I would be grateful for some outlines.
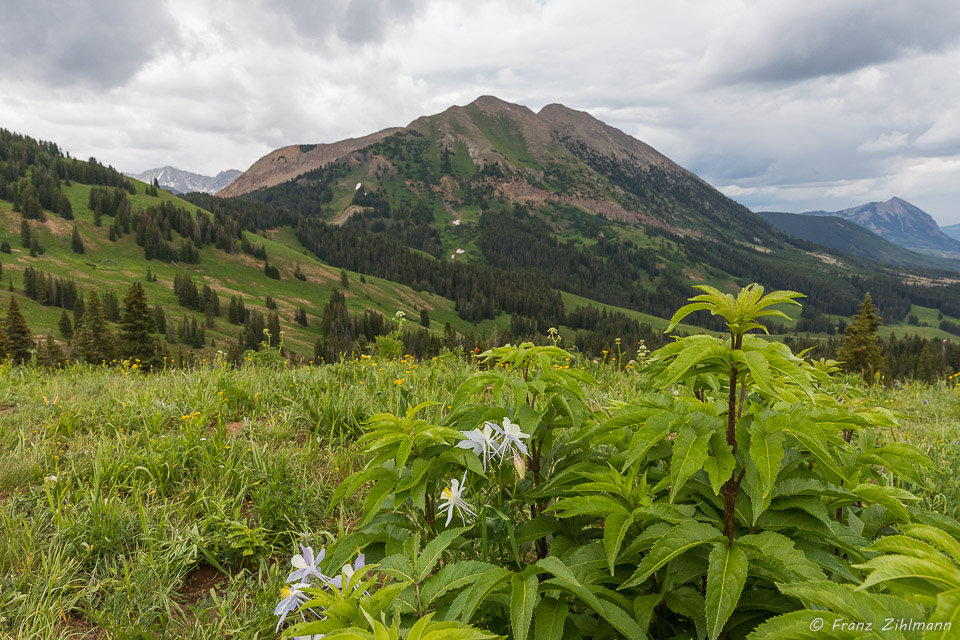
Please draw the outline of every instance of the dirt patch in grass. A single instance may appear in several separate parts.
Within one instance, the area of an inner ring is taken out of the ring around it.
[[[224,424],[225,431],[228,437],[237,437],[241,433],[243,426],[243,422],[237,421],[229,422]]]
[[[98,626],[79,613],[73,613],[66,617],[63,627],[60,634],[60,638],[70,639],[99,640],[107,637],[107,631]]]
[[[184,604],[192,604],[209,595],[211,589],[215,589],[227,580],[227,577],[214,568],[206,565],[203,565],[189,573],[184,580],[183,586],[179,589],[178,593]]]
[[[7,412],[15,410],[18,406],[19,405],[13,404],[6,404],[4,405],[0,405],[0,414],[7,413]]]

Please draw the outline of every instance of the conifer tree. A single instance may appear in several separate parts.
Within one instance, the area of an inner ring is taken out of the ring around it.
[[[121,320],[120,336],[121,356],[131,359],[139,359],[144,363],[151,361],[155,351],[153,343],[149,336],[155,331],[155,314],[150,308],[142,285],[137,281],[130,286],[124,299]]]
[[[78,254],[85,254],[85,248],[82,239],[76,226],[74,226],[72,233],[71,245],[74,252]]]
[[[15,296],[11,296],[4,324],[4,331],[10,363],[22,364],[30,359],[31,352],[35,345],[29,328],[20,310]]]
[[[420,312],[420,323],[422,327],[426,328],[430,328],[430,320],[428,310],[424,308]]]
[[[63,350],[51,334],[48,333],[45,338],[41,343],[37,352],[37,362],[42,366],[53,368],[61,368],[65,363],[66,359]]]
[[[73,338],[73,325],[65,309],[63,310],[58,323],[59,330],[64,339],[69,340]]]
[[[340,283],[345,289],[349,288],[349,280],[348,275],[345,269],[341,269],[340,276]]]
[[[868,292],[860,306],[860,312],[854,316],[853,321],[845,330],[843,342],[838,352],[838,358],[842,363],[845,371],[861,373],[868,384],[873,384],[874,376],[882,370],[884,362],[881,349],[877,342],[876,331],[883,322],[873,306],[871,297]]]
[[[24,217],[21,221],[20,229],[21,241],[23,248],[30,248],[32,239],[30,227],[26,219]]]
[[[79,358],[91,364],[97,364],[111,359],[113,350],[113,337],[107,326],[103,307],[96,291],[91,290],[86,301],[80,328],[75,337],[75,348]]]

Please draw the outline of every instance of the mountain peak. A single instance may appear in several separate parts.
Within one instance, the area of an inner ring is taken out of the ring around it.
[[[127,174],[134,178],[150,184],[156,179],[160,187],[178,194],[193,192],[215,193],[228,186],[242,174],[240,170],[227,170],[219,172],[216,176],[207,176],[186,171],[172,166],[168,165],[160,168],[151,169],[139,174]]]
[[[901,198],[895,196],[883,202],[874,202],[834,212],[804,212],[810,215],[826,215],[839,217],[853,222],[900,246],[922,252],[935,253],[960,254],[960,242],[943,233],[933,218],[917,206]]]

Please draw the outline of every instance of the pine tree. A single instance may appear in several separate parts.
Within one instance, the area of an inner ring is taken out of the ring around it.
[[[349,288],[349,280],[348,275],[345,269],[341,269],[340,276],[340,282],[344,289]]]
[[[420,310],[420,323],[422,327],[426,328],[430,328],[430,320],[428,311],[425,308]]]
[[[73,330],[73,325],[65,309],[63,310],[58,323],[59,330],[64,339],[68,340],[72,339],[74,331]]]
[[[883,322],[873,306],[871,297],[868,292],[860,306],[860,312],[854,316],[853,321],[845,330],[843,342],[838,352],[838,358],[842,363],[845,371],[861,373],[868,384],[873,384],[875,375],[882,371],[884,363],[881,348],[877,342],[876,331]]]
[[[30,227],[26,219],[21,219],[20,231],[21,241],[23,248],[30,248],[32,239]]]
[[[274,347],[279,346],[281,339],[280,333],[281,331],[278,313],[271,313],[267,323],[267,328],[270,334],[270,339],[269,346]]]
[[[154,324],[156,332],[162,334],[166,334],[167,328],[167,324],[163,308],[158,304],[154,306]]]
[[[42,343],[41,343],[37,352],[37,362],[42,366],[52,368],[61,368],[65,363],[66,359],[63,350],[51,334],[48,333]]]
[[[0,252],[11,254],[12,250],[11,246],[8,240],[4,239],[0,244]]]
[[[76,226],[73,227],[71,245],[74,252],[78,254],[85,254],[85,248],[82,239]]]
[[[103,307],[96,291],[90,291],[82,317],[81,326],[75,337],[75,348],[79,357],[88,363],[97,364],[111,359],[113,350],[113,337],[107,326]]]
[[[31,352],[35,345],[29,328],[20,310],[15,296],[11,296],[4,324],[4,332],[10,361],[17,364],[22,364],[30,359]]]
[[[126,358],[132,359],[140,359],[142,363],[148,363],[154,354],[154,346],[150,336],[155,330],[155,314],[150,308],[142,285],[137,281],[130,286],[124,299],[121,320],[120,336],[121,355]]]

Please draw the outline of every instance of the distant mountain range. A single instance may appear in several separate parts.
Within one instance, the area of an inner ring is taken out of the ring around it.
[[[948,236],[955,239],[960,240],[960,224],[956,224],[945,227],[941,227],[941,231]]]
[[[779,229],[797,238],[829,247],[847,254],[871,259],[885,264],[902,267],[916,267],[960,271],[960,260],[923,254],[904,248],[853,222],[836,216],[818,215],[809,215],[780,212],[758,212],[759,216]]]
[[[243,172],[236,170],[229,170],[223,171],[212,177],[193,173],[169,166],[151,169],[139,174],[126,174],[151,185],[155,178],[160,186],[176,194],[199,192],[213,194],[224,189],[234,182]]]
[[[960,239],[945,234],[931,216],[914,205],[897,197],[883,202],[874,202],[835,212],[815,211],[804,212],[804,215],[838,217],[855,223],[869,230],[892,243],[911,250],[930,255],[960,259]]]

